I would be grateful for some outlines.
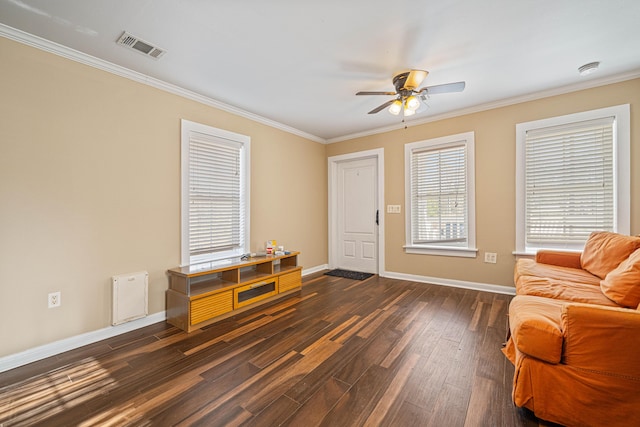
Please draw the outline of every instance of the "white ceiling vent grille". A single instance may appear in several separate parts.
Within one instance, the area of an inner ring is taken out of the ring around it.
[[[137,51],[147,56],[157,59],[164,55],[166,51],[151,44],[137,37],[130,34],[125,31],[120,37],[117,41],[117,44],[124,46]]]

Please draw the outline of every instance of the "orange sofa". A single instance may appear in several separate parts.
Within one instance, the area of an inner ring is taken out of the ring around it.
[[[521,259],[517,261],[514,274],[516,294],[509,306],[509,337],[503,351],[515,367],[512,398],[516,406],[529,408],[539,418],[568,426],[619,426],[640,425],[640,238],[605,232],[596,232],[591,234],[582,252],[539,251],[535,259]]]

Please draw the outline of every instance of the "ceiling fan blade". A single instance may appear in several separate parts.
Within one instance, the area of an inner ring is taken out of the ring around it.
[[[460,92],[464,90],[465,86],[465,82],[463,80],[462,82],[458,82],[438,85],[425,87],[420,89],[419,93],[424,94],[426,91],[426,94],[431,95],[445,93]]]
[[[372,91],[361,91],[355,94],[358,95],[384,95],[391,96],[396,95],[396,92],[392,92]]]
[[[370,111],[368,114],[375,114],[389,106],[396,100],[394,99],[392,99]]]
[[[404,89],[414,90],[421,84],[428,74],[428,71],[412,69],[409,73],[404,83]]]

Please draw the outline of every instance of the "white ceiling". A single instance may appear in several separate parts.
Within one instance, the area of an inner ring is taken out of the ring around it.
[[[640,76],[640,0],[327,0],[323,1],[277,0],[0,0],[0,35],[16,29],[153,78],[250,114],[282,124],[319,141],[333,141],[401,126],[402,117],[390,115],[386,110],[372,116],[366,113],[391,98],[380,96],[355,96],[356,91],[393,91],[392,76],[397,71],[414,68],[430,71],[422,86],[465,81],[466,89],[460,93],[434,95],[406,122],[410,124],[524,99]],[[157,61],[115,44],[124,30],[168,52]],[[579,66],[592,61],[602,62],[597,72],[583,78],[576,70]]]

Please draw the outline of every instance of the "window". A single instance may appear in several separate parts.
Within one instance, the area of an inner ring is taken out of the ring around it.
[[[182,120],[182,261],[182,265],[227,258],[248,252],[249,243],[249,180],[250,138],[245,136],[200,124]]]
[[[461,134],[407,144],[405,146],[406,238],[405,252],[412,253],[472,257],[476,256],[475,239],[474,153],[474,132]]]
[[[629,158],[629,105],[624,105],[520,124],[516,126],[517,141],[516,232],[516,253],[532,253],[541,248],[581,250],[591,231],[614,231],[628,234],[630,221]]]

